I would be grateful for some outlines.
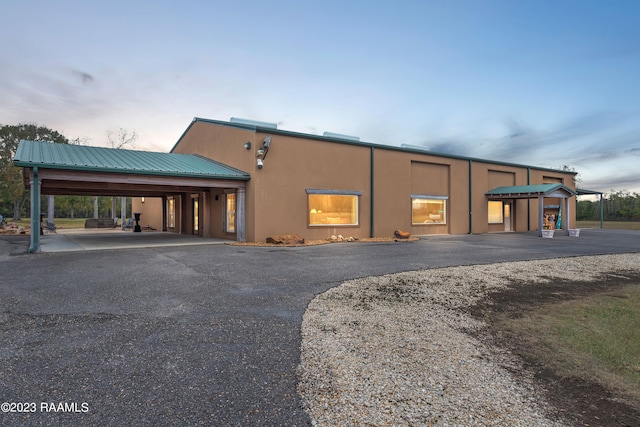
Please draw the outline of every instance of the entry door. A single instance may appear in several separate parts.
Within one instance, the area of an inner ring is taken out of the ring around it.
[[[512,214],[513,202],[511,201],[505,201],[503,206],[504,212],[504,221],[505,231],[513,231]]]
[[[197,198],[193,198],[192,200],[193,214],[193,231],[192,229],[193,234],[198,235],[199,233],[199,199]]]

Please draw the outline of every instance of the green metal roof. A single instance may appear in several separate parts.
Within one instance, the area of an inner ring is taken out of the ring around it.
[[[543,171],[561,172],[567,174],[577,175],[577,172],[568,171],[530,165],[478,158],[452,154],[431,151],[429,150],[359,141],[347,136],[330,136],[310,134],[291,131],[281,130],[273,127],[268,122],[266,127],[259,124],[266,122],[248,121],[244,122],[240,121],[224,121],[195,117],[180,137],[171,150],[173,152],[194,124],[199,122],[221,126],[247,130],[253,132],[259,132],[274,135],[280,135],[298,138],[303,138],[328,142],[361,146],[371,148],[420,154],[424,154],[438,157],[503,165],[508,166],[523,167]]]
[[[559,183],[553,184],[542,184],[498,187],[487,192],[486,195],[493,196],[509,196],[534,197],[540,195],[544,195],[552,193],[558,190],[563,190],[571,194],[576,195],[575,191],[564,185]]]
[[[21,140],[14,158],[14,165],[22,167],[36,167],[52,169],[62,169],[101,172],[152,175],[208,178],[250,180],[250,174],[221,163],[196,154],[166,153],[84,146],[37,141]]]

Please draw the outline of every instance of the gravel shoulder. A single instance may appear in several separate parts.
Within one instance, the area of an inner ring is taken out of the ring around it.
[[[553,283],[579,283],[578,292],[596,291],[599,286],[585,287],[585,283],[599,284],[603,275],[624,272],[637,276],[640,271],[640,253],[501,263],[489,265],[455,267],[425,270],[352,280],[318,295],[309,305],[303,319],[298,391],[314,425],[466,425],[552,426],[575,425],[633,425],[627,423],[639,420],[634,409],[623,404],[616,406],[613,399],[603,399],[603,395],[593,396],[598,405],[584,398],[584,405],[570,405],[573,400],[571,393],[564,399],[553,399],[553,394],[564,393],[556,377],[536,375],[533,361],[522,358],[527,354],[506,341],[497,342],[492,334],[489,313],[510,304],[536,304],[563,293],[553,287]],[[607,411],[629,412],[611,416]],[[571,298],[571,292],[564,292],[564,298]],[[553,381],[557,389],[548,387]]]

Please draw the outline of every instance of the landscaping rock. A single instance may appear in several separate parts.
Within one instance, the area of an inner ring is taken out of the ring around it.
[[[295,244],[304,244],[305,242],[304,238],[296,234],[285,234],[283,235],[279,235],[267,238],[265,243],[272,244],[292,245]]]
[[[396,238],[403,239],[407,239],[411,237],[411,234],[408,232],[406,232],[398,229],[394,231],[394,235]]]

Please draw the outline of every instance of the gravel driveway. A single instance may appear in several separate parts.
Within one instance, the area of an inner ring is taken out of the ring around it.
[[[432,237],[413,243],[354,243],[292,248],[229,246],[194,246],[24,255],[28,243],[24,238],[0,237],[0,402],[15,403],[0,415],[0,425],[222,425],[301,426],[310,424],[296,391],[296,369],[300,360],[300,328],[305,309],[314,296],[349,279],[427,268],[594,254],[640,252],[640,233],[583,229],[580,238],[559,237],[543,240],[534,233]]]

